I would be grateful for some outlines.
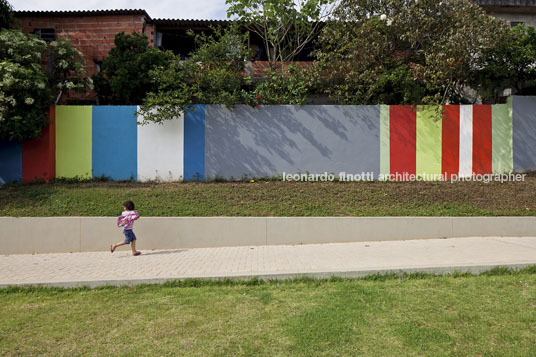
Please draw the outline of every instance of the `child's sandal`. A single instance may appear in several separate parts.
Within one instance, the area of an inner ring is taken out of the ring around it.
[[[110,245],[110,252],[113,253],[114,253],[114,249],[115,250],[113,246],[113,245],[114,244]]]
[[[137,256],[141,254],[141,252],[140,251],[136,251],[136,252],[132,254],[135,256]]]

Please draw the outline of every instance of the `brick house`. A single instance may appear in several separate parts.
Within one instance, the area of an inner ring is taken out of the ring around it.
[[[495,17],[500,18],[510,23],[511,27],[521,23],[532,26],[536,26],[536,0],[471,0],[480,5],[486,12]]]
[[[128,33],[136,32],[148,35],[150,45],[154,45],[154,25],[145,10],[97,10],[95,11],[16,11],[17,26],[27,33],[33,33],[47,41],[51,41],[58,37],[66,38],[78,48],[84,55],[87,61],[87,69],[90,75],[96,74],[99,64],[108,53],[110,49],[114,47],[114,38],[117,33],[123,32]]]

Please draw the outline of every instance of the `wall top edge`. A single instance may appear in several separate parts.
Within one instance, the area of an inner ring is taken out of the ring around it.
[[[251,220],[265,219],[274,220],[372,220],[402,220],[406,219],[435,220],[444,220],[455,219],[470,220],[474,219],[491,220],[509,220],[513,219],[530,220],[536,220],[536,216],[440,216],[394,216],[390,217],[382,216],[345,217],[305,216],[288,217],[260,216],[209,216],[205,217],[193,216],[175,216],[169,217],[147,216],[141,216],[140,219],[156,219],[160,220],[173,219],[178,219],[183,220],[187,219],[200,220],[242,220],[246,219]],[[117,216],[63,216],[41,217],[27,217],[1,216],[0,220],[9,219],[35,219],[39,220],[64,219],[68,219],[72,220],[79,219],[97,219],[116,220]]]

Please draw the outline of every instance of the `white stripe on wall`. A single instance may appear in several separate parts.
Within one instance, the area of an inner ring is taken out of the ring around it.
[[[146,181],[150,180],[165,181],[177,181],[182,180],[183,176],[184,146],[184,116],[169,121],[165,121],[162,125],[153,123],[144,125],[138,125],[137,135],[138,135],[137,155],[138,159],[138,181]],[[138,123],[143,122],[143,116],[138,117]]]
[[[460,128],[459,157],[459,176],[468,176],[472,175],[472,149],[473,143],[472,139],[473,135],[473,105],[460,105]]]

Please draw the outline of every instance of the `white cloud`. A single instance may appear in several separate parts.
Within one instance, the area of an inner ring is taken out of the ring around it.
[[[61,0],[46,1],[38,0],[11,0],[9,1],[15,10],[62,10],[66,11],[71,10],[96,10],[119,9],[140,9],[145,10],[151,18],[193,19],[226,19],[226,12],[227,6],[224,0],[199,0],[195,1],[189,0],[163,0],[150,2],[138,0],[87,0],[83,1]]]

